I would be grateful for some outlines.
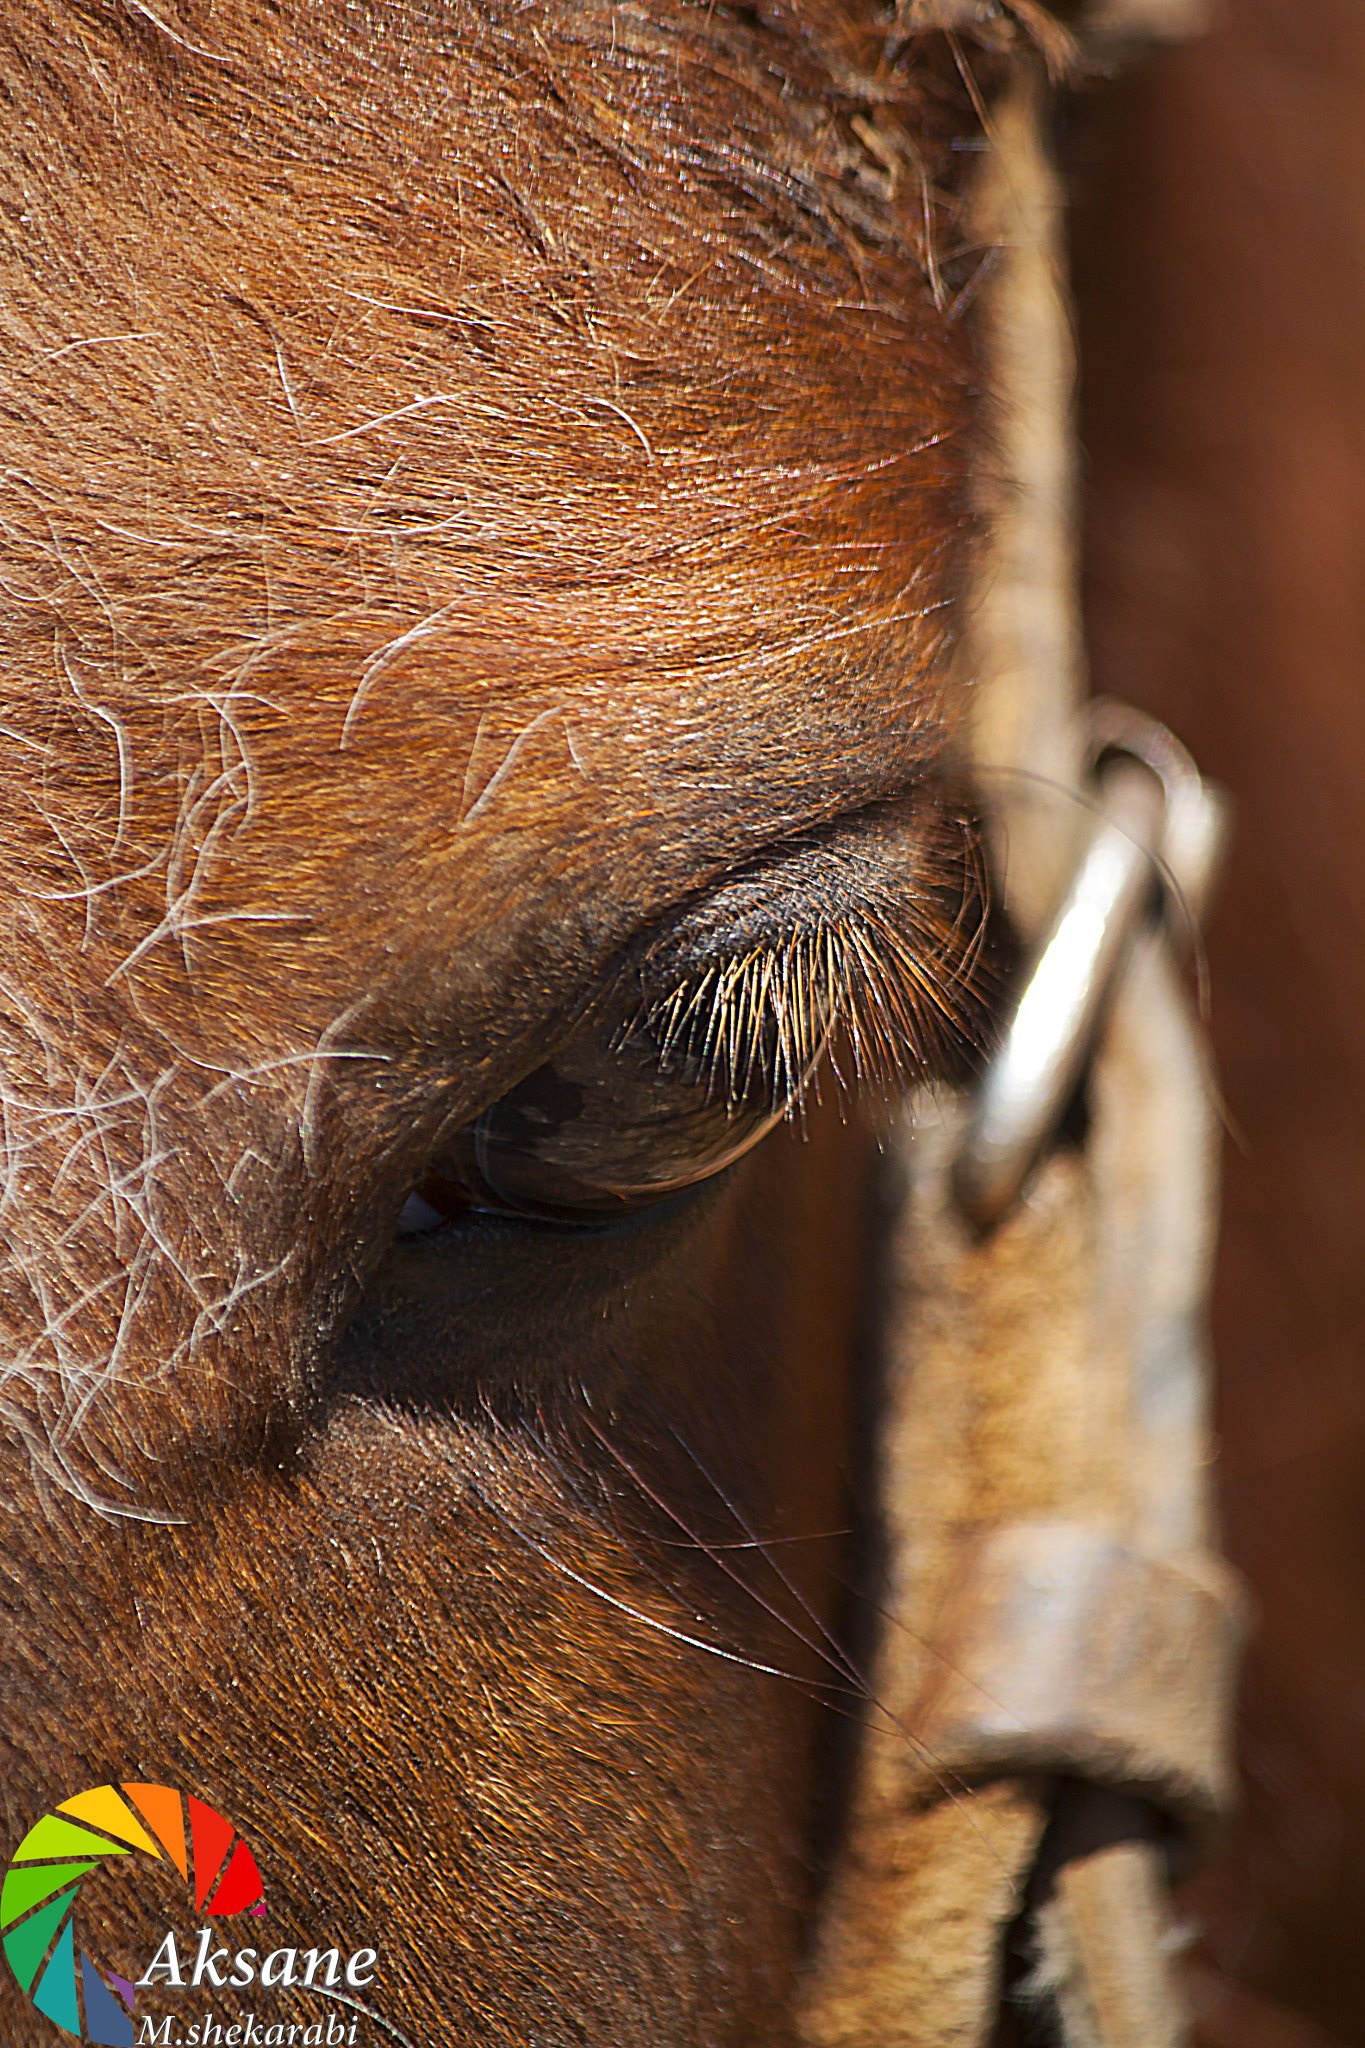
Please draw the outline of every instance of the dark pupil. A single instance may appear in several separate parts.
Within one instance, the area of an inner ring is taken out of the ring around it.
[[[500,1142],[532,1149],[552,1133],[582,1117],[585,1107],[585,1093],[581,1083],[568,1079],[552,1061],[533,1072],[498,1105]]]
[[[563,1221],[594,1221],[622,1214],[707,1178],[736,1159],[784,1115],[790,1103],[787,1088],[773,1089],[766,1049],[750,1047],[741,1071],[731,1074],[720,1057],[706,1057],[696,1035],[667,1042],[651,1021],[623,1024],[620,1017],[591,1024],[457,1136],[449,1153],[434,1163],[419,1193],[443,1216],[469,1206]]]

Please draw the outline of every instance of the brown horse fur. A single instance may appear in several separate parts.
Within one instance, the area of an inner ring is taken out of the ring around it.
[[[184,1785],[240,1822],[266,1871],[269,1942],[376,1947],[374,2005],[414,2042],[783,2042],[817,1856],[816,1769],[857,1685],[835,1638],[864,1227],[864,1138],[826,1107],[700,1194],[611,1233],[482,1220],[391,1250],[397,1211],[447,1137],[534,1067],[629,950],[706,917],[724,883],[769,902],[773,957],[799,957],[803,882],[896,961],[864,979],[868,1019],[900,980],[896,1052],[929,1055],[936,1007],[957,1031],[973,954],[969,837],[939,765],[952,722],[944,685],[974,407],[966,311],[981,252],[958,247],[954,198],[990,53],[850,0],[768,5],[356,5],[63,0],[44,12],[4,7],[0,551],[2,970],[5,1842],[61,1797],[114,1777]],[[112,1965],[129,1970],[189,1909],[143,1875],[92,1878],[81,1909]],[[891,930],[877,894],[892,837],[910,928]],[[8,2041],[47,2038],[11,1983],[0,1996]]]

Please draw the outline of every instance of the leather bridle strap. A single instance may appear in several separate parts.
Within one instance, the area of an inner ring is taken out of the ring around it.
[[[884,1378],[876,1473],[884,1561],[869,1710],[843,1844],[825,1895],[801,2024],[810,2048],[981,2048],[999,2038],[1002,1997],[1032,2007],[1030,2036],[1077,2048],[1173,2048],[1188,2037],[1170,1926],[1169,1876],[1217,1825],[1230,1797],[1229,1733],[1243,1602],[1235,1577],[1213,1552],[1204,1306],[1215,1224],[1217,1127],[1204,1054],[1171,937],[1198,907],[1216,835],[1216,805],[1161,729],[1108,708],[1083,721],[1073,530],[1070,331],[1060,258],[1060,198],[1045,139],[1049,95],[1040,64],[1021,57],[1012,88],[995,110],[977,225],[999,254],[982,319],[1001,407],[965,651],[975,697],[973,744],[979,783],[1001,830],[996,862],[1009,908],[1052,995],[1033,1007],[1076,1041],[1044,1058],[1048,1103],[1028,1102],[1029,1052],[1011,1032],[978,1101],[914,1103],[889,1152],[895,1207],[881,1325]],[[1107,984],[1066,1005],[1057,913],[1079,892],[1094,913],[1086,974]],[[1086,779],[1093,755],[1128,757],[1126,794]],[[1133,849],[1126,880],[1096,849],[1105,831]],[[1087,861],[1114,886],[1087,895]]]

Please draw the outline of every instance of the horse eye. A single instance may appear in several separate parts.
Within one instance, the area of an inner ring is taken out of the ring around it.
[[[399,1235],[419,1235],[474,1209],[568,1223],[592,1223],[631,1212],[706,1180],[737,1160],[794,1109],[828,1034],[828,1017],[806,1019],[802,1039],[815,1052],[798,1068],[785,1051],[791,1035],[762,1029],[724,1033],[714,1006],[689,1009],[675,1001],[632,1014],[593,1018],[546,1062],[459,1132],[426,1175],[400,1216]]]

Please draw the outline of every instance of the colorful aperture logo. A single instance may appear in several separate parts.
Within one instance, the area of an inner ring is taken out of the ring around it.
[[[82,2040],[115,2048],[133,2048],[135,1987],[81,1949],[78,1976],[73,1917],[82,1882],[107,1859],[137,1855],[175,1867],[188,1889],[198,1912],[221,1917],[259,1906],[264,1887],[254,1858],[232,1822],[198,1799],[157,1784],[103,1785],[73,1797],[38,1821],[19,1844],[0,1889],[0,1936],[11,1970],[34,2006],[60,2028]]]

